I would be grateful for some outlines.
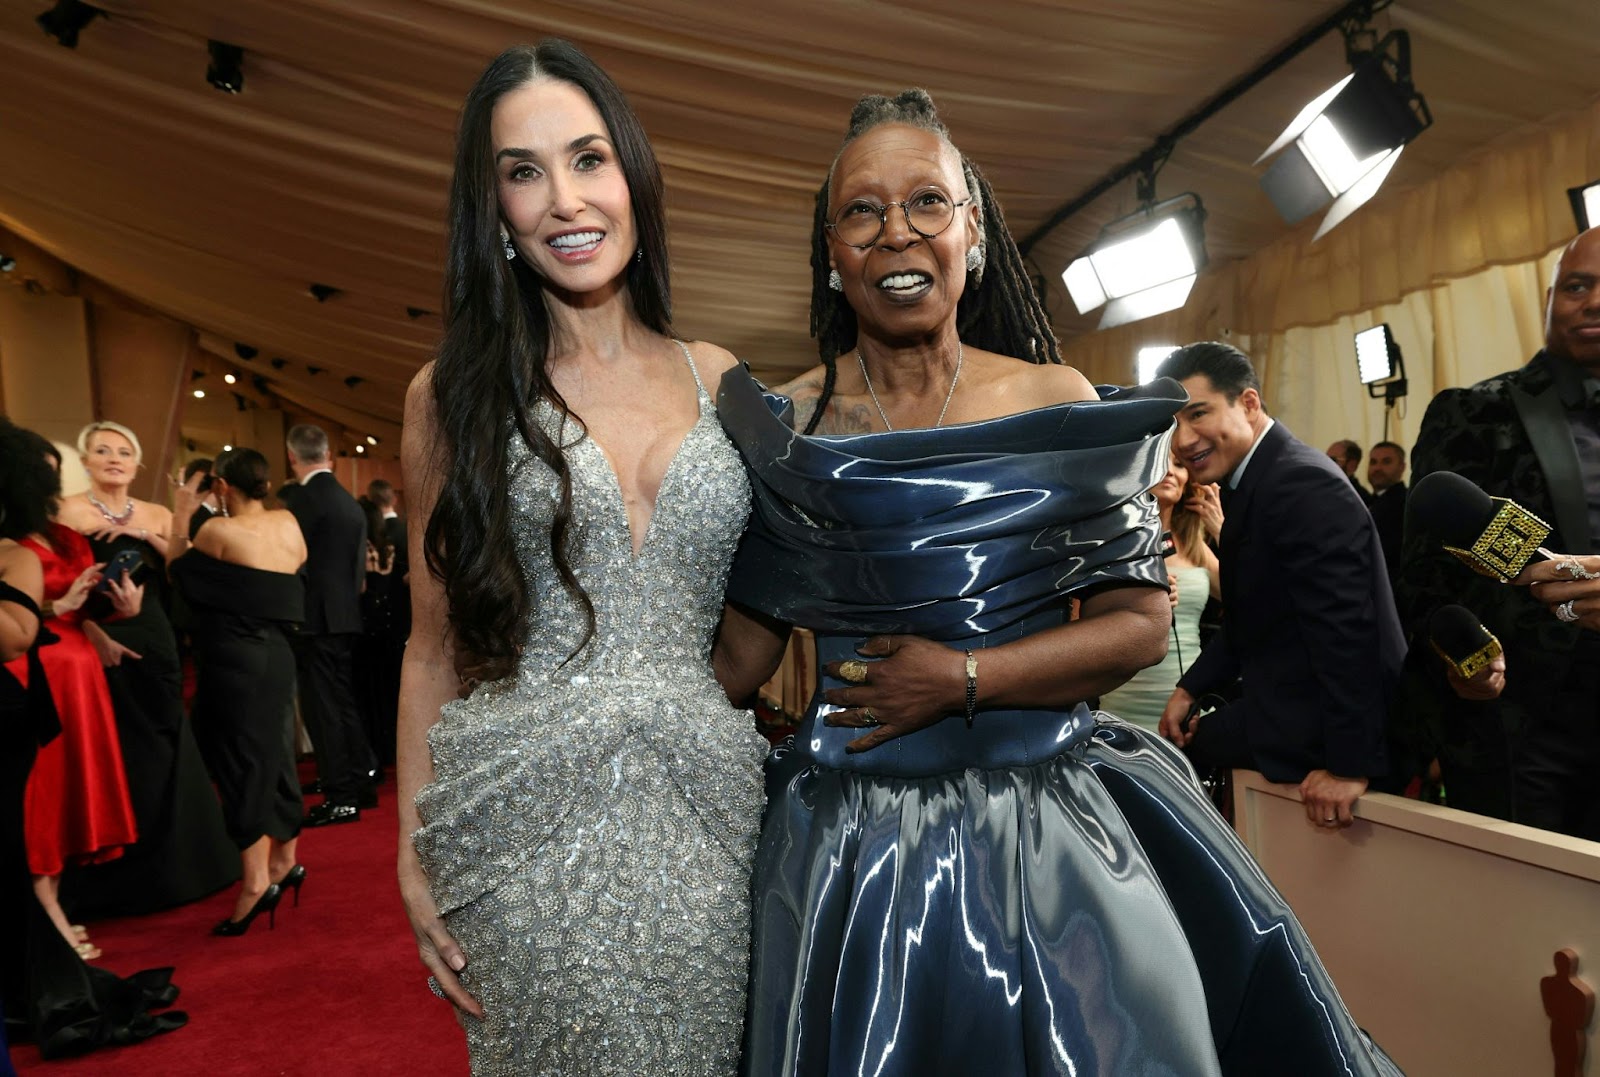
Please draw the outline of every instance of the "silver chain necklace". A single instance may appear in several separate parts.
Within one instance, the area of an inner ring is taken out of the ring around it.
[[[961,343],[958,339],[958,357],[948,392],[938,417],[933,427],[938,428],[942,425],[959,379],[964,359],[964,351]],[[887,430],[892,432],[894,429],[875,391],[858,347],[857,354],[858,364],[870,396]]]
[[[131,518],[134,512],[134,504],[130,497],[122,514],[115,514],[90,492],[87,496],[92,505],[99,510],[103,517],[114,525],[121,526],[127,523]]]

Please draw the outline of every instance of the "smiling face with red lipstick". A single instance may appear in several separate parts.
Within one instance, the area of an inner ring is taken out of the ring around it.
[[[1565,251],[1556,272],[1555,280],[1547,294],[1546,347],[1551,352],[1565,357],[1585,368],[1592,375],[1600,375],[1600,227],[1583,232]]]
[[[572,296],[614,291],[623,287],[624,273],[638,246],[629,186],[613,139],[593,101],[577,86],[552,78],[538,78],[504,95],[494,108],[491,130],[502,224],[517,252],[555,292]]]

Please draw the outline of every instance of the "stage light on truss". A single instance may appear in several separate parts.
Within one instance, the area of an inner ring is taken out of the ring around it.
[[[1061,277],[1080,314],[1105,305],[1099,328],[1105,329],[1182,307],[1207,257],[1203,236],[1204,208],[1198,195],[1186,193],[1142,209],[1108,225],[1084,254],[1070,263]]]
[[[1165,344],[1161,345],[1142,346],[1137,352],[1136,365],[1138,384],[1146,384],[1154,380],[1160,364],[1176,350],[1176,345]]]
[[[1314,238],[1320,238],[1373,197],[1398,160],[1403,148],[1432,123],[1431,112],[1411,82],[1409,40],[1405,31],[1394,31],[1358,60],[1355,70],[1306,106],[1255,163],[1279,155],[1259,181],[1281,216],[1292,225],[1332,203]]]
[[[1568,189],[1568,194],[1579,233],[1600,225],[1600,179],[1585,185]]]
[[[1408,394],[1402,352],[1388,324],[1383,323],[1355,333],[1354,338],[1359,377],[1371,397],[1384,399],[1391,405]]]

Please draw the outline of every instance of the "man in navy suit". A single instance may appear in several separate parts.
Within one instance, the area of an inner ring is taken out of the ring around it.
[[[1180,348],[1162,363],[1158,374],[1180,380],[1192,399],[1179,413],[1173,449],[1195,483],[1220,483],[1225,517],[1219,545],[1224,626],[1180,680],[1161,719],[1161,733],[1188,750],[1197,765],[1255,769],[1274,782],[1298,782],[1309,819],[1324,827],[1348,826],[1354,801],[1386,770],[1385,729],[1388,699],[1399,678],[1405,648],[1373,522],[1347,475],[1325,455],[1309,447],[1268,416],[1262,404],[1259,381],[1248,357],[1229,345],[1207,341]],[[1190,719],[1196,701],[1242,680],[1242,695],[1209,714]]]
[[[306,588],[306,619],[295,646],[301,713],[314,748],[324,802],[308,811],[305,825],[316,826],[357,821],[362,800],[375,805],[377,759],[364,733],[354,695],[351,664],[354,641],[362,631],[360,596],[366,572],[366,522],[363,510],[332,474],[328,436],[320,427],[304,424],[293,427],[287,434],[288,459],[297,483],[286,485],[278,496],[298,520],[309,554],[302,573]]]

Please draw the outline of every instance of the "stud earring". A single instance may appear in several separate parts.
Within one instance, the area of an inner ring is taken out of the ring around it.
[[[838,292],[842,292],[842,277],[836,268],[831,270],[828,279],[828,285],[831,290]]]
[[[506,261],[514,260],[517,255],[517,250],[510,238],[508,233],[502,231],[501,235]]]
[[[981,244],[976,243],[968,248],[965,257],[965,265],[968,273],[972,275],[977,282],[981,282],[986,260],[984,250]]]

